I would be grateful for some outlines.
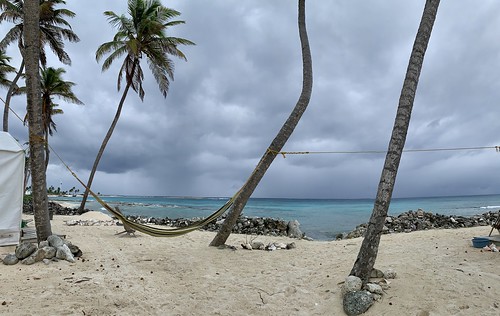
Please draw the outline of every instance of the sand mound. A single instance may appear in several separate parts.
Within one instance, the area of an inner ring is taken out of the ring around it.
[[[80,220],[92,220],[105,221],[109,221],[113,220],[111,216],[108,215],[101,212],[95,211],[90,211],[80,215],[77,219]]]

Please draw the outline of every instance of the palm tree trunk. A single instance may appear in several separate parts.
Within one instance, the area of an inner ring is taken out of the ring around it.
[[[410,122],[411,114],[425,53],[427,48],[436,16],[440,0],[427,0],[424,9],[420,24],[415,40],[400,97],[395,121],[385,161],[380,180],[372,214],[358,255],[350,274],[360,278],[366,283],[374,266],[377,257],[381,234],[387,215],[396,179],[396,177]]]
[[[52,234],[49,217],[45,169],[43,116],[40,92],[39,61],[40,54],[39,27],[39,0],[25,0],[24,5],[24,30],[25,50],[27,101],[29,128],[30,162],[32,173],[32,189],[35,224],[37,235],[38,242],[45,240]]]
[[[15,87],[17,86],[17,83],[23,72],[25,63],[23,58],[19,69],[8,90],[4,106],[3,119],[3,130],[4,132],[8,132],[8,122],[10,103],[11,98],[14,92]]]
[[[127,76],[127,84],[124,90],[114,118],[112,123],[103,141],[99,150],[92,168],[82,200],[79,210],[81,212],[85,209],[85,205],[88,198],[89,193],[89,189],[90,189],[99,163],[108,142],[111,137],[117,123],[120,117],[123,105],[127,95],[129,89],[132,83],[131,77]],[[131,73],[133,73],[135,68],[135,64],[133,65]]]
[[[301,94],[295,107],[285,123],[264,154],[259,163],[244,185],[236,198],[232,208],[217,234],[210,244],[210,246],[220,246],[225,243],[231,232],[233,227],[251,195],[270,166],[277,154],[283,147],[293,132],[309,103],[312,91],[313,76],[312,75],[312,62],[305,21],[305,0],[298,0],[298,22],[299,34],[301,45],[303,64],[303,85]]]

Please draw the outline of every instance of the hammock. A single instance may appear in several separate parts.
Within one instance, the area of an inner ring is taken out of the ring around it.
[[[124,224],[126,224],[131,228],[143,233],[156,237],[174,237],[189,233],[199,229],[208,224],[216,219],[229,209],[233,204],[241,189],[220,208],[215,212],[204,219],[194,222],[187,226],[172,228],[159,228],[135,222],[127,218],[118,210],[116,210],[111,207],[89,188],[88,188],[59,156],[56,152],[53,151],[68,170],[83,187],[88,189],[90,194],[109,212],[117,218]]]

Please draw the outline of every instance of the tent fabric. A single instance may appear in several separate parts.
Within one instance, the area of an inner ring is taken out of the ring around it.
[[[17,245],[20,239],[22,214],[24,187],[23,189],[24,175],[25,154],[23,149],[15,139],[8,132],[0,132],[0,246]]]

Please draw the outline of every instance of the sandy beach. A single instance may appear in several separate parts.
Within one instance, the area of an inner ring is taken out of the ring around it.
[[[55,216],[51,226],[54,233],[67,235],[67,239],[82,249],[83,255],[74,264],[64,261],[11,266],[1,265],[0,315],[343,315],[340,284],[348,274],[356,257],[361,242],[361,238],[330,242],[295,240],[296,249],[276,251],[245,250],[238,246],[250,237],[243,235],[232,235],[227,243],[238,247],[237,251],[207,247],[215,233],[198,231],[176,238],[155,238],[139,233],[135,237],[115,234],[124,230],[119,226],[66,226],[65,221],[75,219],[75,216]],[[500,253],[486,252],[471,246],[471,237],[489,234],[490,226],[450,230],[433,230],[383,236],[376,267],[382,270],[393,268],[399,276],[391,281],[390,290],[364,315],[500,315],[500,276],[498,272]],[[259,236],[254,241],[290,243],[292,239]],[[14,251],[14,247],[1,247],[0,256]]]

